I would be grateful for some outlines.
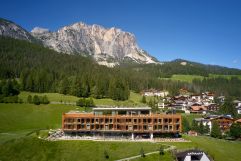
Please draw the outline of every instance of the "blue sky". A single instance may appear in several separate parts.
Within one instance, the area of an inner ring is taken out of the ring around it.
[[[0,17],[12,20],[26,29],[30,31],[34,26],[44,27],[53,31],[63,26],[81,21],[90,24],[99,24],[105,27],[116,27],[126,31],[134,33],[137,39],[139,46],[161,61],[167,61],[179,58],[190,60],[207,64],[213,64],[237,68],[241,69],[241,0],[160,0],[85,0],[81,1],[75,0],[70,0],[66,1],[60,0],[41,0],[36,1],[32,0],[12,0],[10,1],[1,2],[0,11]]]

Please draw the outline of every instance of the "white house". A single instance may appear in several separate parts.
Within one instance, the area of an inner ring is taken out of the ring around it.
[[[160,91],[152,89],[144,91],[142,95],[147,96],[156,96],[161,97],[165,97],[170,93],[167,91]]]
[[[237,109],[237,113],[240,114],[241,114],[241,107],[240,105]]]

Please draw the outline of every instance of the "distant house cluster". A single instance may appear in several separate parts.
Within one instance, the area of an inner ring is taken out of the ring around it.
[[[180,95],[179,95],[172,97],[168,97],[164,98],[170,103],[163,106],[163,105],[158,107],[161,108],[167,107],[168,109],[177,110],[182,110],[186,112],[184,113],[191,113],[204,114],[208,111],[217,111],[219,110],[219,106],[215,103],[214,102],[214,93],[210,92],[206,92],[199,94],[192,94],[187,91],[186,91],[183,89],[180,90]]]
[[[142,93],[142,96],[152,96],[165,97],[169,94],[168,91],[161,91],[153,89],[148,89],[150,90],[146,90],[142,91],[141,95]]]

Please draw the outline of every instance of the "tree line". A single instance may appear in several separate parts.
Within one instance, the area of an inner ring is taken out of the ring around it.
[[[179,89],[185,87],[191,91],[196,92],[208,90],[233,96],[241,96],[240,85],[240,80],[236,79],[225,80],[223,79],[213,79],[195,80],[191,83],[176,81],[164,80],[158,78],[165,76],[170,76],[173,74],[186,74],[205,75],[208,73],[221,74],[219,73],[236,74],[240,72],[240,70],[221,68],[206,67],[200,64],[195,64],[194,66],[188,65],[184,66],[180,65],[180,61],[174,61],[169,63],[159,64],[149,64],[145,65],[139,64],[129,64],[131,63],[122,64],[113,68],[109,68],[105,66],[99,65],[90,57],[78,55],[70,55],[57,52],[39,45],[30,43],[25,41],[2,37],[0,37],[0,79],[18,79],[20,84],[19,90],[22,90],[34,92],[55,92],[72,95],[85,98],[89,97],[98,98],[111,98],[115,100],[127,100],[129,97],[130,91],[139,92],[145,89],[155,88],[161,90],[168,90],[171,95],[177,95]],[[227,86],[223,86],[220,89],[221,83],[228,81]]]

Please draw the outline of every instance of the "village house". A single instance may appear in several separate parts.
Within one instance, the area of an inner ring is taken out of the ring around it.
[[[206,114],[207,108],[204,106],[200,104],[196,103],[192,105],[190,109],[190,113],[201,114]]]
[[[219,106],[215,103],[210,103],[212,104],[209,104],[205,106],[207,109],[207,111],[211,111],[214,112],[219,110]]]
[[[198,94],[193,94],[195,95],[191,95],[191,99],[196,102],[201,102],[202,96]]]
[[[203,94],[202,92],[202,97],[203,99],[207,99],[211,101],[214,101],[214,93],[210,92],[204,92]]]
[[[233,102],[236,108],[238,114],[241,114],[241,101],[237,100],[234,100]]]
[[[223,132],[225,132],[229,130],[231,126],[234,121],[235,120],[231,117],[226,115],[221,115],[223,116],[219,116],[215,118],[213,118],[212,117],[211,122],[215,121],[219,124],[220,128],[222,131]]]
[[[196,131],[190,130],[189,132],[188,130],[188,135],[191,136],[198,136],[198,133]]]
[[[231,116],[225,115],[211,115],[209,116],[208,116],[204,118],[197,118],[193,119],[199,124],[201,123],[205,126],[208,125],[210,129],[210,131],[211,131],[214,120],[215,121],[219,124],[220,128],[223,133],[229,130],[231,126],[234,121],[234,120]]]

